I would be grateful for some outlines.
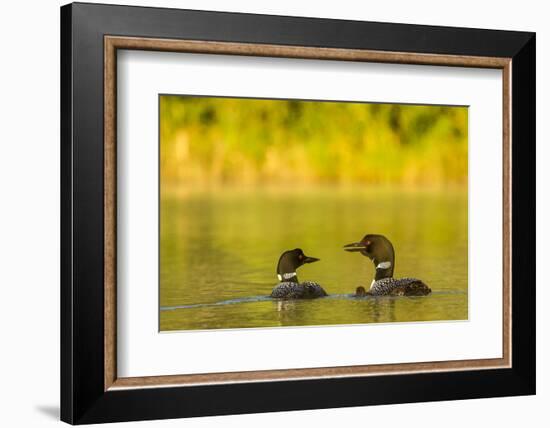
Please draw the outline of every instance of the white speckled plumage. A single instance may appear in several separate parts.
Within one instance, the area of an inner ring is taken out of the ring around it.
[[[377,280],[373,282],[369,291],[368,294],[377,296],[384,295],[406,295],[410,296],[419,295],[425,295],[430,293],[431,291],[428,286],[418,279],[414,278],[401,278],[397,279],[389,277]]]
[[[287,299],[302,299],[322,297],[327,296],[327,294],[324,290],[318,283],[306,281],[301,283],[293,282],[282,282],[276,285],[273,289],[271,295],[272,298]]]

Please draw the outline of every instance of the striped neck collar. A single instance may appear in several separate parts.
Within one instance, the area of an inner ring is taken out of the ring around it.
[[[277,276],[279,280],[279,281],[288,280],[297,277],[297,273],[295,272],[290,273],[278,274]]]

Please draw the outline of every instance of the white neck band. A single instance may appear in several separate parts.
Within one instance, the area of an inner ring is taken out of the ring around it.
[[[293,273],[285,273],[281,275],[282,274],[278,274],[277,276],[279,280],[279,281],[286,280],[290,279],[297,276],[297,273],[295,272],[291,272]]]
[[[376,267],[376,269],[387,269],[391,267],[392,263],[389,261],[379,263]]]

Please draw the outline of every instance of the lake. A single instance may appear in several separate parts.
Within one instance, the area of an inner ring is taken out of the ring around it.
[[[390,188],[372,189],[322,187],[298,189],[248,189],[222,188],[162,194],[160,211],[160,331],[377,323],[421,321],[462,320],[468,319],[468,209],[467,188],[407,190]],[[370,297],[358,299],[350,296],[358,285],[369,287],[374,274],[373,263],[361,254],[344,252],[341,246],[359,240],[367,233],[383,234],[392,241],[396,253],[394,277],[417,277],[430,286],[433,294],[423,297]],[[321,261],[303,266],[297,270],[299,281],[318,281],[330,296],[312,300],[278,301],[268,297],[277,280],[276,265],[282,251],[298,248]]]

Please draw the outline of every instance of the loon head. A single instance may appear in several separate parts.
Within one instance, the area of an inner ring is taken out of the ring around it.
[[[345,251],[354,252],[359,252],[373,261],[376,270],[375,279],[376,280],[393,276],[395,256],[393,247],[390,241],[383,235],[371,234],[367,234],[361,241],[343,246]]]
[[[277,275],[280,281],[294,282],[298,282],[297,276],[296,272],[297,268],[307,263],[312,263],[320,260],[317,258],[306,256],[301,249],[297,248],[297,249],[286,251],[280,256],[277,267]]]

